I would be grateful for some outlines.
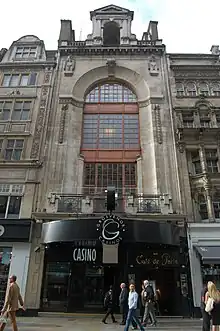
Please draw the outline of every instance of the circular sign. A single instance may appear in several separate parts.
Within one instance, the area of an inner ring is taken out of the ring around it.
[[[97,231],[99,231],[99,240],[103,243],[109,245],[114,245],[118,243],[122,240],[122,236],[121,235],[125,230],[125,225],[123,220],[117,216],[115,215],[105,215],[103,218],[98,221],[97,226]]]
[[[0,236],[2,236],[4,234],[5,230],[4,226],[0,225]]]

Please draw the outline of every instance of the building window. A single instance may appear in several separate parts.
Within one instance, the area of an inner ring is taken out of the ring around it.
[[[218,161],[217,150],[206,150],[206,156],[207,168],[208,172],[213,173],[217,173],[218,171]]]
[[[193,83],[188,83],[186,88],[187,94],[188,96],[193,97],[197,95],[196,85]]]
[[[135,191],[136,185],[136,163],[85,163],[84,172],[84,184],[86,192],[90,194],[95,193],[99,194],[103,194],[108,186],[114,186],[119,196],[123,194],[128,194]]]
[[[137,101],[136,95],[129,89],[126,86],[118,84],[114,83],[116,84],[106,84],[95,87],[91,92],[87,95],[86,100],[87,103],[136,103]]]
[[[204,195],[199,195],[199,212],[201,217],[201,221],[202,220],[208,219],[208,215],[207,206],[206,199]]]
[[[207,84],[205,83],[200,83],[199,88],[199,93],[205,96],[208,96],[209,94],[209,88]]]
[[[15,218],[19,218],[21,203],[21,201],[23,193],[24,186],[19,184],[13,184],[15,185],[7,184],[0,184],[0,218],[10,218],[14,219]]]
[[[219,220],[220,216],[220,192],[218,192],[214,194],[213,199],[213,206],[215,217],[216,218],[218,218]]]
[[[194,125],[194,116],[193,112],[190,112],[182,114],[183,127],[190,128],[192,128]]]
[[[22,152],[23,150],[24,140],[20,139],[8,139],[6,143],[6,145],[4,157],[7,160],[20,160],[21,158]]]
[[[183,97],[185,95],[185,91],[184,86],[182,83],[176,83],[176,96],[179,97]]]
[[[15,57],[18,58],[32,58],[36,57],[37,49],[37,47],[17,47]]]
[[[11,101],[0,101],[0,120],[3,121],[11,121],[9,120],[16,121],[25,121],[29,119],[29,116],[31,108],[31,101],[20,101],[14,100],[13,102]]]
[[[194,169],[194,174],[201,174],[202,172],[201,164],[199,154],[199,152],[197,151],[191,153],[193,167]]]
[[[212,96],[214,96],[219,97],[220,95],[220,86],[217,82],[216,84],[213,84],[212,87]]]
[[[139,149],[139,119],[138,114],[84,114],[83,131],[83,149]]]
[[[2,85],[2,86],[7,87],[26,86],[33,86],[37,83],[36,82],[37,73],[28,73],[26,74],[5,74],[3,78]]]

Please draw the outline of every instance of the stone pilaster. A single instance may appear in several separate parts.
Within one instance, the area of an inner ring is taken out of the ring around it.
[[[140,131],[140,141],[142,153],[142,165],[143,187],[143,194],[158,194],[158,188],[156,168],[155,149],[154,133],[153,124],[153,118],[152,120],[153,113],[152,106],[149,101],[147,101],[139,104],[139,109]]]
[[[200,144],[199,151],[199,155],[200,159],[201,167],[203,173],[206,172],[207,172],[207,165],[206,160],[205,149],[203,144]]]
[[[66,124],[67,122],[66,129],[66,153],[64,166],[65,168],[63,182],[63,193],[69,193],[78,194],[81,189],[78,185],[79,165],[79,160],[81,141],[82,120],[83,114],[83,105],[75,104],[69,104],[69,110],[67,115]],[[81,180],[79,185],[82,187]],[[82,178],[82,172],[79,176]],[[83,169],[80,170],[83,171]]]
[[[31,252],[29,266],[26,290],[25,299],[25,307],[28,309],[34,309],[38,310],[40,306],[40,301],[42,281],[43,276],[44,256],[44,247],[40,246],[41,240],[41,228],[42,228],[41,224],[34,224],[33,235],[32,239]]]
[[[139,196],[142,192],[143,194],[143,177],[142,173],[143,175],[142,162],[142,158],[140,155],[137,159],[137,193]]]
[[[215,217],[213,203],[211,191],[211,184],[209,179],[207,176],[203,178],[204,184],[205,193],[207,204],[207,210],[209,221],[211,222],[215,221]]]
[[[78,170],[77,168],[78,173],[77,177],[78,183],[78,193],[81,194],[83,193],[83,183],[84,185],[83,181],[84,165],[84,156],[82,155],[81,154],[78,158]]]

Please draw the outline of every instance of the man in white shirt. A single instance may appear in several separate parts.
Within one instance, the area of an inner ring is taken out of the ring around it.
[[[129,309],[128,313],[125,327],[124,331],[128,331],[129,329],[129,327],[132,321],[133,318],[139,327],[141,331],[145,331],[144,327],[141,324],[141,323],[136,315],[136,311],[138,303],[138,294],[135,290],[135,286],[134,284],[130,284],[129,290],[130,289],[128,300],[128,305]]]

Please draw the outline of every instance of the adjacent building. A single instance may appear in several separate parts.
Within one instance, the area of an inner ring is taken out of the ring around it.
[[[118,291],[121,281],[130,282],[135,281],[140,292],[142,280],[149,278],[159,298],[161,315],[181,315],[188,312],[188,298],[192,298],[195,308],[199,305],[202,275],[213,270],[218,271],[212,261],[205,261],[201,251],[208,246],[217,246],[218,217],[218,102],[220,95],[218,76],[219,64],[218,47],[213,47],[211,55],[167,54],[165,46],[158,35],[157,22],[152,20],[140,41],[132,31],[133,11],[113,5],[91,11],[92,31],[83,42],[75,40],[75,34],[70,20],[62,20],[57,50],[47,51],[43,42],[38,37],[27,35],[14,42],[8,50],[0,50],[0,142],[1,146],[0,173],[0,208],[1,212],[0,229],[1,267],[5,281],[0,293],[3,301],[9,272],[17,273],[28,312],[35,315],[39,310],[64,312],[85,311],[98,311],[102,309],[103,295],[112,283]],[[106,190],[113,185],[116,193],[116,207],[112,214],[106,210]],[[194,287],[190,287],[190,276]]]

